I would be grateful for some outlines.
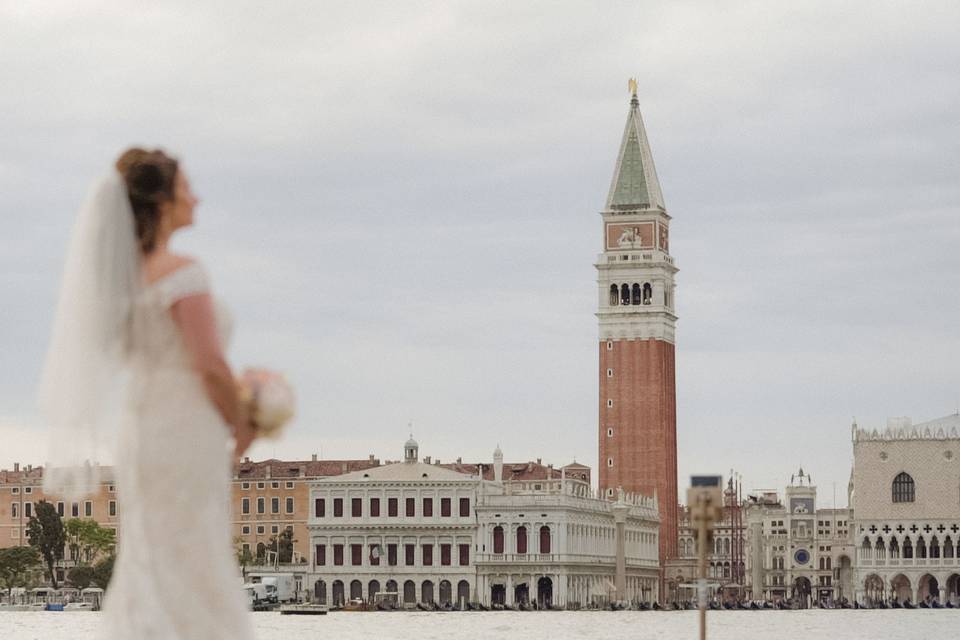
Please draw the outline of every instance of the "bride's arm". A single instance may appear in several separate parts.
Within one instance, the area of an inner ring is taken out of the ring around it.
[[[213,302],[210,294],[198,294],[179,299],[171,307],[173,318],[183,337],[185,346],[190,355],[193,367],[200,376],[210,399],[228,425],[232,427],[237,441],[236,456],[242,455],[254,439],[254,432],[244,405],[240,401],[234,376],[225,358],[217,326]]]

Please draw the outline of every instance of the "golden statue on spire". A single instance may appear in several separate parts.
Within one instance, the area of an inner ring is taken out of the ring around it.
[[[637,97],[637,80],[634,78],[629,78],[628,83],[628,88],[632,96]]]

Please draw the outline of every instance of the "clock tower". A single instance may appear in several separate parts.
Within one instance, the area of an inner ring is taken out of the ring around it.
[[[660,562],[676,556],[678,508],[675,361],[675,276],[678,270],[669,250],[670,224],[639,106],[635,83],[631,81],[632,96],[606,205],[602,212],[602,251],[597,262],[599,293],[599,488],[606,497],[614,497],[621,486],[626,492],[657,496],[660,516]]]

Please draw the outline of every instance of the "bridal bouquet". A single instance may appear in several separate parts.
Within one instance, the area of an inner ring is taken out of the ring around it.
[[[270,370],[252,368],[244,371],[237,382],[241,401],[247,405],[251,419],[258,437],[264,437],[274,439],[279,438],[284,427],[294,415],[295,400],[292,388],[282,374]]]

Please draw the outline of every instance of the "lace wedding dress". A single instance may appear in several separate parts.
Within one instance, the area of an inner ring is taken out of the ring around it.
[[[120,507],[119,552],[104,607],[107,638],[148,640],[199,639],[250,640],[253,636],[231,538],[230,487],[232,452],[228,450],[230,433],[193,369],[170,309],[178,299],[210,291],[204,269],[194,262],[144,287],[134,302],[129,353],[132,375],[127,414],[117,450],[117,487]],[[216,309],[221,336],[226,340],[230,330],[227,312],[219,303]]]

